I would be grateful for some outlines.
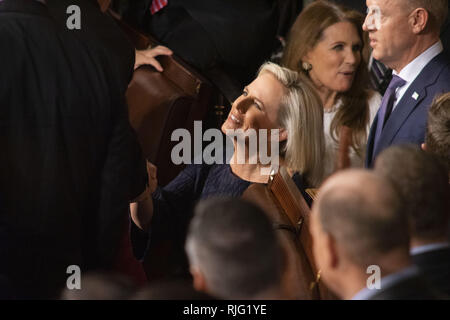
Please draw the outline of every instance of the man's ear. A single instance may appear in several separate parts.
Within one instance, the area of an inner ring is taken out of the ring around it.
[[[190,267],[190,272],[193,278],[193,286],[196,291],[207,293],[207,289],[206,280],[203,274],[198,268],[194,267]]]
[[[335,239],[331,234],[327,233],[323,236],[325,236],[326,257],[327,268],[331,270],[336,269],[338,266],[340,261],[339,256],[337,245],[337,244]]]
[[[419,34],[423,32],[427,26],[429,22],[429,13],[423,8],[418,8],[412,12],[410,16],[410,24],[412,28],[412,32],[415,34]]]
[[[421,145],[421,149],[424,151],[427,151],[427,148],[426,143],[424,143]]]

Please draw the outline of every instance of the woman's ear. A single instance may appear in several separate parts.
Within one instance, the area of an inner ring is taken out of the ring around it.
[[[280,128],[279,131],[279,142],[286,141],[288,137],[288,133],[286,129],[282,128]]]

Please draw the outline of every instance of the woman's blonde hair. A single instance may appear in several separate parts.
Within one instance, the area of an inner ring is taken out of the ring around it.
[[[353,24],[358,32],[361,41],[364,45],[361,51],[361,62],[358,68],[351,88],[348,92],[342,93],[338,96],[343,102],[332,121],[330,129],[330,133],[334,140],[337,141],[341,127],[346,126],[352,128],[352,146],[358,154],[363,155],[364,151],[364,147],[367,140],[367,126],[370,120],[370,112],[368,102],[368,81],[367,58],[363,51],[367,48],[367,36],[362,30],[362,25],[364,21],[364,16],[358,12],[350,10],[333,3],[325,1],[316,1],[306,7],[298,17],[291,29],[283,56],[282,61],[283,66],[302,73],[308,76],[308,71],[305,71],[302,66],[302,60],[317,44],[321,39],[325,30],[329,27],[340,22],[349,22]]]
[[[278,116],[278,124],[287,131],[288,137],[286,142],[281,148],[281,152],[284,156],[287,166],[292,170],[300,173],[304,175],[308,183],[312,186],[317,186],[322,179],[323,173],[324,140],[323,127],[323,109],[321,101],[315,90],[304,76],[296,72],[267,61],[260,69],[258,76],[265,73],[271,73],[285,88],[285,93],[282,98],[281,104]]]

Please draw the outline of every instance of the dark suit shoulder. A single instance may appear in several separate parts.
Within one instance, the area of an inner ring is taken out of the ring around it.
[[[412,256],[413,262],[419,269],[422,273],[424,277],[429,283],[432,286],[438,291],[450,296],[450,248],[446,248],[444,249],[434,250],[415,255]]]
[[[390,287],[386,289],[382,289],[371,298],[371,300],[436,300],[440,298],[440,297],[430,286],[424,278],[420,274],[403,280]]]
[[[450,60],[444,51],[437,56],[426,66],[422,72],[430,76],[430,79],[436,79],[436,83],[441,83],[450,86],[450,84],[448,81],[450,78]]]

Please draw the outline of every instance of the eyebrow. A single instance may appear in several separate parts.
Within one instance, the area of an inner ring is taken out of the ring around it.
[[[334,42],[329,46],[333,46],[341,44],[345,45],[348,43],[343,41],[337,41],[339,42]],[[351,42],[352,47],[354,45],[362,45],[362,41],[360,40],[356,41],[358,42]]]

